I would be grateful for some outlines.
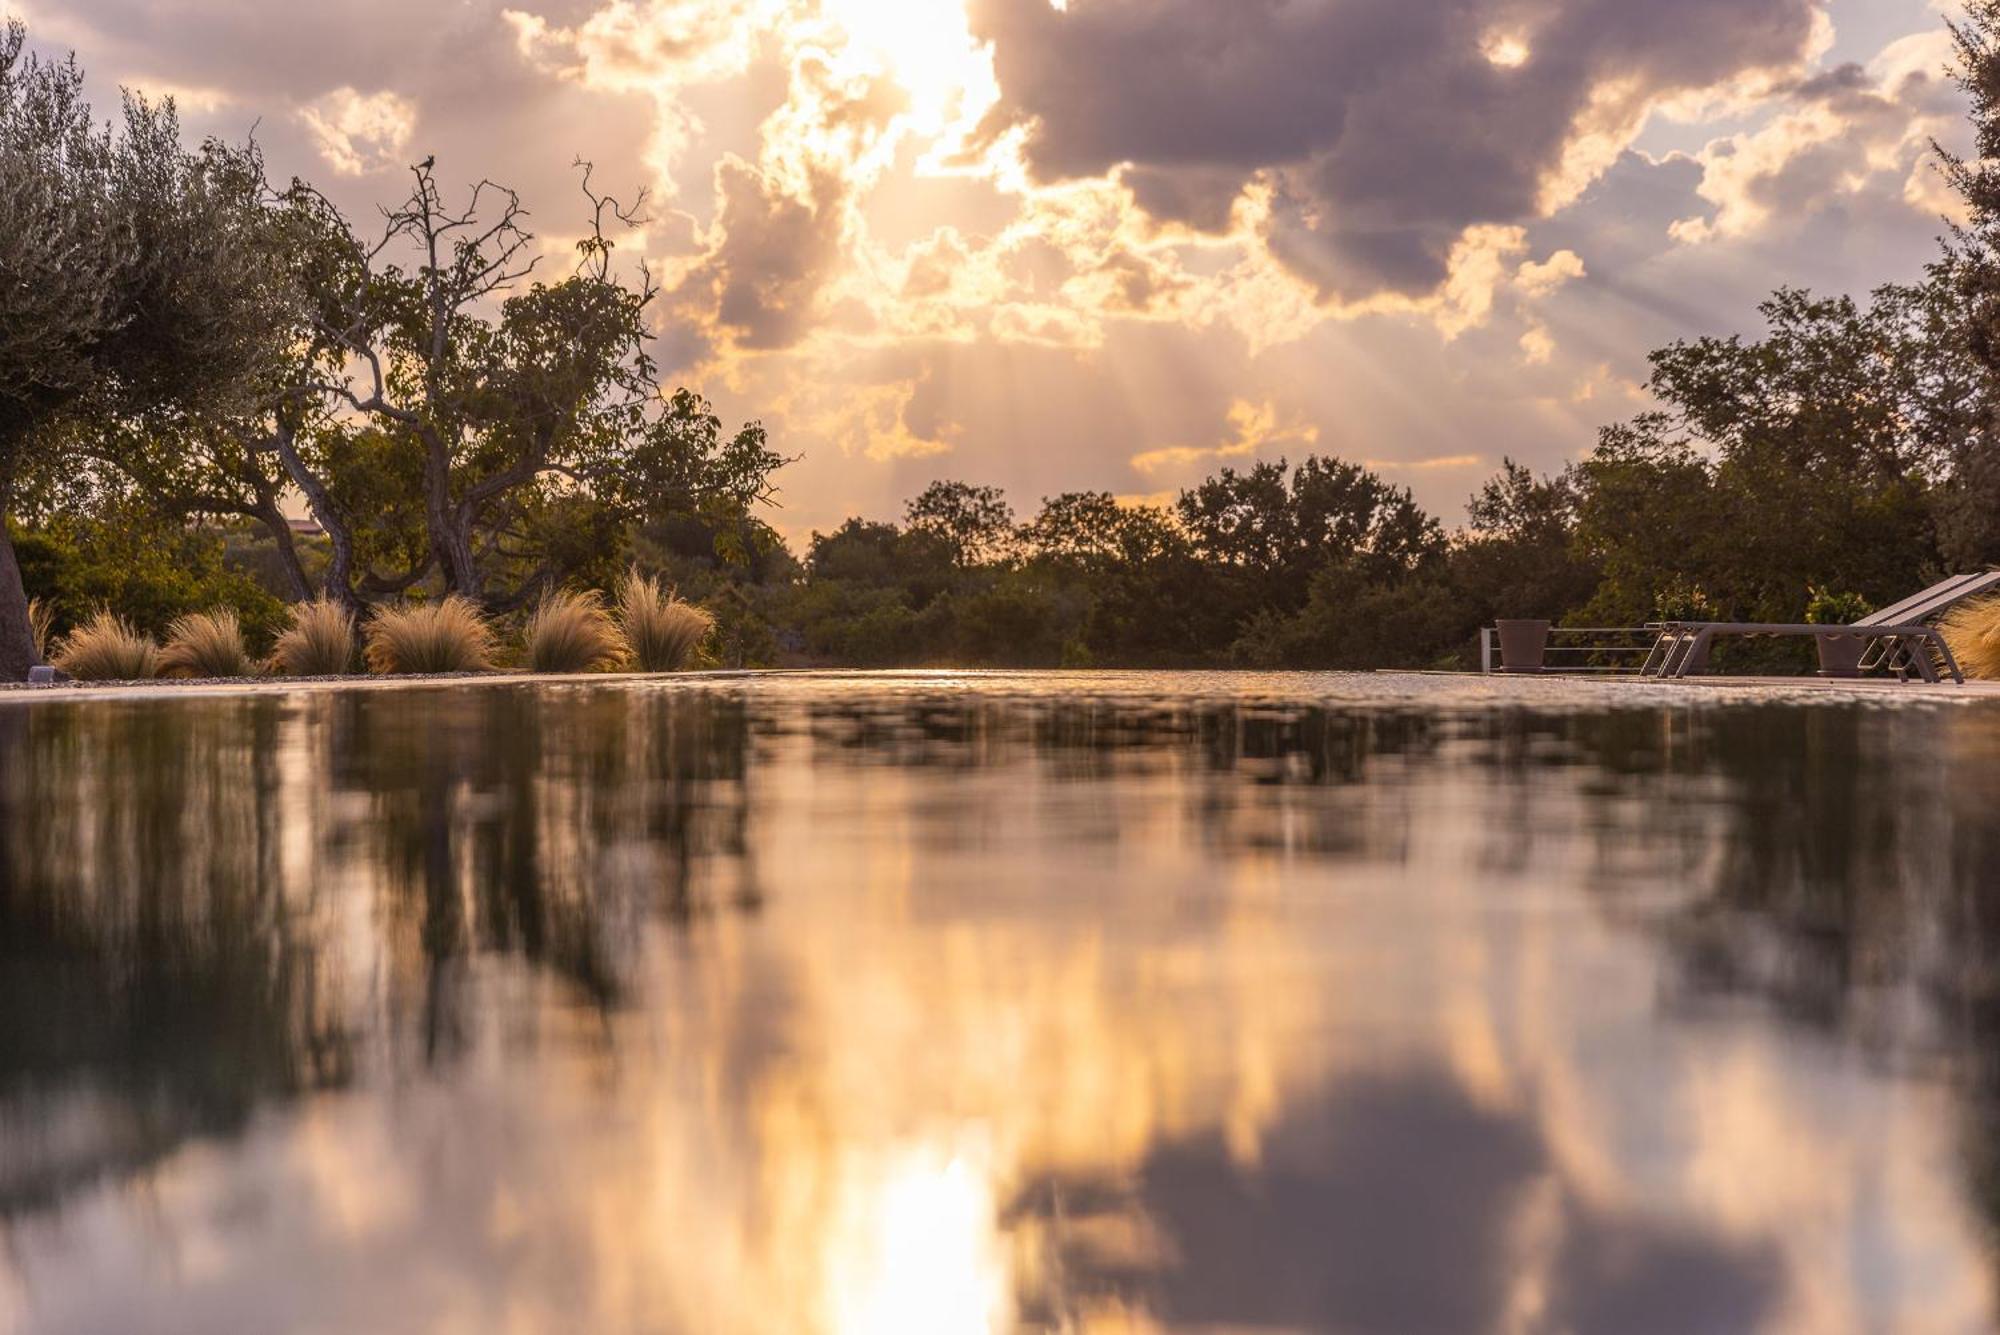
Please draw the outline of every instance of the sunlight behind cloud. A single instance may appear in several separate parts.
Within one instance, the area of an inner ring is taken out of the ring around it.
[[[1510,33],[1496,33],[1488,38],[1481,50],[1491,64],[1501,68],[1514,69],[1526,64],[1532,53],[1530,47],[1520,36]]]
[[[355,176],[401,163],[416,125],[416,108],[408,99],[388,90],[363,95],[353,87],[341,87],[300,110],[297,117],[310,132],[323,158],[337,174]]]
[[[972,40],[963,0],[821,0],[823,13],[846,39],[841,58],[874,66],[910,97],[906,118],[911,129],[921,136],[936,138],[976,123],[999,95],[989,55]]]

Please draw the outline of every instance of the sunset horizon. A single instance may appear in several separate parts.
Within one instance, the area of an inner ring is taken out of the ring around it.
[[[1947,76],[1950,42],[1938,10],[1889,0],[1708,0],[1697,9],[1581,0],[1429,6],[1263,2],[1219,9],[1185,0],[948,0],[911,6],[849,0],[365,3],[305,11],[274,28],[252,6],[124,0],[12,0],[36,51],[82,61],[97,106],[113,108],[120,88],[176,101],[189,136],[256,137],[276,178],[308,177],[362,225],[409,192],[411,164],[432,157],[448,196],[486,179],[519,190],[553,273],[587,222],[574,163],[627,204],[646,191],[645,227],[613,235],[623,264],[648,263],[664,289],[652,326],[666,378],[704,393],[731,424],[758,418],[791,465],[766,518],[796,546],[852,515],[885,520],[939,477],[1000,487],[1025,514],[1043,497],[1086,490],[1161,502],[1222,467],[1327,454],[1371,468],[1451,526],[1505,457],[1551,473],[1587,455],[1601,429],[1649,408],[1647,352],[1673,339],[1755,331],[1758,301],[1779,284],[1833,296],[1920,278],[1955,207],[1930,155],[1931,138],[1962,145],[1965,101]]]

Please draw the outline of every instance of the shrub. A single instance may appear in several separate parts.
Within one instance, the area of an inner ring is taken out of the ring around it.
[[[355,659],[356,639],[354,620],[345,607],[323,595],[315,601],[295,604],[290,610],[291,625],[278,636],[273,649],[272,662],[274,670],[284,675],[304,677],[344,675],[352,671]]]
[[[238,614],[229,608],[192,613],[177,618],[170,624],[165,648],[159,653],[158,668],[162,675],[201,678],[228,678],[254,675],[255,664],[246,647]]]
[[[492,632],[474,604],[455,594],[435,604],[415,604],[378,610],[365,628],[365,658],[370,671],[386,674],[477,672],[492,669],[494,644]]]
[[[2000,598],[1987,598],[1963,603],[1947,612],[1937,623],[1939,630],[1967,678],[2000,679]]]
[[[28,618],[32,640],[37,658],[46,661],[49,653],[54,617],[54,607],[41,598],[32,598],[28,604]]]
[[[616,667],[626,658],[626,646],[618,626],[604,605],[603,596],[594,590],[585,592],[557,591],[545,597],[529,616],[524,632],[525,665],[535,673],[583,673]]]
[[[1867,600],[1852,592],[1835,592],[1823,586],[1808,586],[1809,599],[1804,620],[1811,625],[1852,625],[1876,610]]]
[[[87,622],[72,631],[57,647],[52,657],[53,665],[78,681],[146,680],[158,676],[160,649],[150,637],[134,630],[129,624],[106,609],[97,611]]]
[[[618,621],[635,667],[644,672],[671,672],[683,669],[715,628],[715,617],[705,609],[686,602],[664,590],[658,580],[633,570],[628,573],[619,590]]]

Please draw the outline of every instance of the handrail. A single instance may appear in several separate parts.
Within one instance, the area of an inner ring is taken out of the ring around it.
[[[1566,673],[1593,673],[1639,675],[1643,664],[1618,663],[1602,665],[1573,661],[1578,658],[1650,657],[1660,637],[1659,629],[1652,627],[1576,627],[1553,626],[1549,630],[1550,640],[1544,647],[1544,657],[1564,656],[1557,669]],[[1497,626],[1480,629],[1480,670],[1489,675],[1497,670],[1499,664]],[[1558,643],[1555,637],[1565,637],[1573,642],[1581,637],[1599,637],[1598,642]],[[1615,643],[1601,642],[1611,637],[1622,637],[1642,641],[1637,643]]]

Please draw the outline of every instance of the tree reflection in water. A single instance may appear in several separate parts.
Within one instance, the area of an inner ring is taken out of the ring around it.
[[[1002,1329],[1602,1330],[1959,1328],[1991,1321],[1995,1209],[2000,713],[1590,690],[1497,706],[1482,689],[1369,679],[975,677],[368,691],[0,708],[0,1322],[30,1329],[547,1327],[758,1332]]]

